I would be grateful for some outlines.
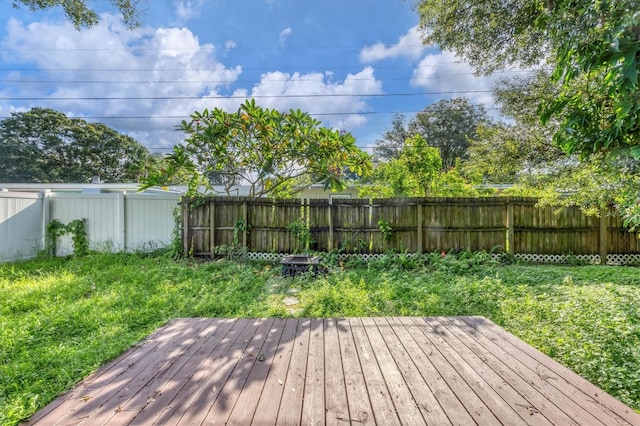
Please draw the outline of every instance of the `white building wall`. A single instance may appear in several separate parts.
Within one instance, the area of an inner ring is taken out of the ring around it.
[[[35,256],[44,246],[44,230],[45,224],[44,194],[30,193],[17,193],[0,192],[0,261],[11,261]]]

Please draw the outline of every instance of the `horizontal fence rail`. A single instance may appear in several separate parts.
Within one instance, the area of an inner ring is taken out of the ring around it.
[[[640,255],[640,242],[636,236],[625,229],[619,216],[613,208],[603,209],[600,218],[586,216],[576,206],[559,210],[552,206],[538,207],[537,199],[508,197],[466,198],[442,198],[281,200],[229,197],[195,198],[182,200],[183,250],[190,255],[212,257],[233,247],[239,247],[251,252],[278,253],[290,253],[306,249],[290,228],[295,221],[307,225],[311,238],[309,249],[328,252],[337,249],[345,253],[375,254],[392,250],[418,253],[423,252],[461,250],[504,252],[514,255],[565,255],[596,256],[606,260],[608,253]]]

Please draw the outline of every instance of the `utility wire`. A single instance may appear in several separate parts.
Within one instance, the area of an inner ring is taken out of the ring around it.
[[[89,116],[67,117],[70,118],[75,118],[85,120],[147,120],[155,119],[172,120],[189,119],[191,118],[189,113],[184,115],[162,116]],[[337,116],[360,115],[388,115],[399,114],[406,115],[417,114],[423,112],[422,110],[418,111],[401,111],[383,112],[379,111],[343,112],[306,113],[311,116]],[[484,110],[499,110],[499,107],[485,107]],[[0,116],[0,120],[12,118],[12,116]]]
[[[257,80],[158,80],[39,80],[17,79],[0,79],[0,83],[23,84],[146,84],[203,84],[207,83],[222,84],[255,83]],[[420,81],[446,79],[452,76],[463,76],[476,75],[470,71],[469,73],[449,73],[445,76],[429,77],[408,77],[386,78],[350,78],[349,81],[375,81],[380,82],[422,80]],[[260,82],[306,82],[310,81],[315,82],[319,80],[310,78],[284,79],[273,79],[261,79]]]
[[[4,67],[0,66],[0,71],[10,71],[67,72],[154,72],[162,71],[177,72],[185,72],[185,68],[166,68],[162,69],[152,68],[138,68],[134,69],[130,68],[35,68],[13,67]],[[331,70],[360,70],[370,65],[364,64],[351,66],[345,66],[319,65],[311,67],[307,66],[279,66],[277,71],[269,67],[250,67],[240,66],[243,71],[268,71],[277,72],[283,70],[310,70],[313,72],[325,72],[318,69]],[[221,71],[234,70],[235,66],[231,66],[223,68],[195,68],[189,69],[190,72],[205,71]],[[374,70],[406,70],[407,66],[390,65],[386,66],[380,65],[376,65]],[[494,73],[503,73],[520,72],[524,73],[536,70],[513,70],[497,71]],[[410,69],[431,68],[433,65],[414,65]],[[442,61],[437,64],[457,64],[457,61]]]
[[[248,99],[252,98],[256,99],[303,98],[321,98],[326,97],[330,98],[339,97],[405,97],[431,95],[489,93],[493,93],[493,90],[471,90],[457,91],[444,91],[424,92],[402,93],[362,94],[338,94],[334,93],[326,94],[301,94],[279,95],[235,95],[225,96],[221,95],[215,96],[165,96],[155,97],[151,96],[147,97],[0,97],[1,101],[66,101],[77,100],[86,101],[97,100],[101,101],[114,100],[194,100],[217,99]]]

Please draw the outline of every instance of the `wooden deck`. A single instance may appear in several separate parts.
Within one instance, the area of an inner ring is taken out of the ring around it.
[[[102,368],[33,416],[27,424],[46,425],[202,424],[311,425],[327,424],[434,425],[455,424],[610,425],[619,424],[640,425],[640,415],[598,388],[482,317],[428,318],[388,318],[308,319],[176,319],[149,336],[145,341]]]

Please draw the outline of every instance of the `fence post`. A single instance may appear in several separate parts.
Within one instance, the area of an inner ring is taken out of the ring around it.
[[[417,252],[422,254],[423,240],[423,219],[422,204],[419,200],[416,205],[417,211]]]
[[[182,201],[182,219],[183,251],[183,255],[187,256],[189,252],[189,202],[187,198],[183,196]]]
[[[42,204],[42,237],[41,242],[43,251],[47,249],[47,228],[50,221],[50,198],[51,190],[41,190],[38,196],[41,200]],[[53,255],[55,256],[55,252]]]
[[[125,190],[117,193],[117,202],[118,224],[117,229],[119,242],[119,246],[121,251],[126,251],[126,226],[125,209],[126,211],[125,202]]]
[[[599,245],[600,265],[606,265],[608,252],[608,228],[607,217],[608,209],[606,205],[602,205],[600,209],[600,224]]]
[[[247,232],[249,224],[248,223],[247,201],[246,198],[243,200],[242,207],[242,218],[244,225],[242,236],[243,242],[243,248],[248,251],[247,242]]]
[[[328,201],[328,224],[329,228],[328,243],[327,252],[331,252],[333,248],[334,231],[333,220],[333,204],[331,196]]]
[[[209,200],[209,249],[211,252],[211,259],[213,260],[216,256],[216,204],[215,199],[211,198]]]
[[[512,256],[515,254],[514,241],[514,206],[510,197],[507,201],[506,225],[507,229],[506,243],[507,253]]]

